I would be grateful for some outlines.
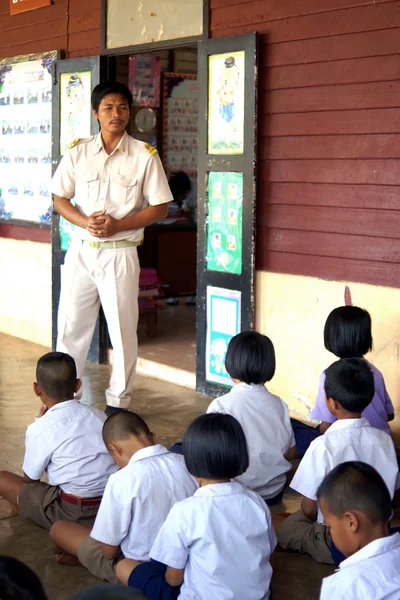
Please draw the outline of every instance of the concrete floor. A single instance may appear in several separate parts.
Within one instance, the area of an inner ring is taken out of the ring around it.
[[[38,413],[38,402],[32,391],[36,360],[49,349],[19,339],[0,334],[0,467],[20,474],[24,450],[25,429]],[[46,531],[23,521],[11,512],[7,503],[0,498],[0,553],[17,557],[31,567],[41,578],[51,600],[62,600],[79,588],[95,584],[99,582],[82,568],[60,566],[55,563],[52,556],[52,547]],[[188,423],[208,406],[209,399],[184,388],[143,377],[138,377],[135,386],[135,395],[131,407],[147,421],[161,443],[168,445],[181,438]],[[307,557],[295,554],[277,552],[274,556],[273,600],[318,599],[321,580],[333,572],[331,567],[317,564]],[[109,370],[108,366],[88,365],[84,380],[84,400],[93,402],[101,409],[104,405],[104,390],[108,382]],[[274,507],[274,511],[295,511],[299,506],[299,497],[289,490],[282,503]]]

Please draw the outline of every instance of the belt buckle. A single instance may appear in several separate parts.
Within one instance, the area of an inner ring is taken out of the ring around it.
[[[90,241],[90,243],[89,244],[91,248],[100,248],[100,242]]]

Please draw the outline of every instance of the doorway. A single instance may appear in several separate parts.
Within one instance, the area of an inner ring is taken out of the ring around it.
[[[141,267],[139,302],[139,337],[138,372],[168,380],[194,388],[196,380],[196,280],[197,224],[197,154],[198,138],[197,125],[198,119],[197,46],[158,50],[136,55],[120,55],[114,58],[115,78],[133,89],[134,81],[139,81],[138,70],[142,69],[142,80],[148,77],[149,85],[144,85],[145,92],[136,87],[133,92],[142,96],[134,104],[128,131],[133,137],[157,148],[169,181],[174,200],[169,205],[167,218],[146,228],[143,244],[138,250]],[[145,95],[150,87],[159,101],[151,101]],[[159,84],[159,92],[153,88]]]

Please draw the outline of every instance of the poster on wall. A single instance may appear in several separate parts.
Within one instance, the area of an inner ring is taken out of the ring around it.
[[[225,360],[227,348],[231,339],[240,332],[241,326],[241,292],[239,291],[207,286],[207,321],[206,344],[206,378],[208,381],[232,387],[233,383],[225,368]]]
[[[60,77],[60,155],[63,155],[73,140],[90,136],[91,126],[91,71],[83,71],[85,72],[66,73],[62,73]]]
[[[14,15],[33,10],[47,6],[51,6],[52,0],[10,0],[10,15]]]
[[[208,154],[214,154],[229,155],[242,154],[244,150],[244,97],[245,65],[245,51],[213,55],[209,56],[209,74],[208,107],[209,112],[208,123]]]
[[[159,56],[151,55],[137,55],[129,57],[129,88],[133,96],[133,106],[156,107],[160,106],[160,92],[161,64]]]
[[[196,175],[197,171],[198,113],[198,88],[197,75],[187,75],[171,73],[165,73],[164,78],[163,129],[163,161],[168,174],[179,171],[183,171],[190,175]]]
[[[242,237],[243,193],[243,173],[231,172],[210,172],[208,176],[208,206],[207,229],[206,260],[206,269],[211,270],[241,275],[242,271]]]
[[[0,65],[0,219],[15,219],[50,224],[51,220],[51,199],[50,186],[52,171],[52,149],[51,126],[52,89],[51,66],[56,57],[56,52],[43,55],[36,60],[23,60],[13,63],[3,61]]]

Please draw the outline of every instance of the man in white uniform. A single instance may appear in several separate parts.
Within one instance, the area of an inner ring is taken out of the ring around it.
[[[95,87],[92,94],[92,108],[102,131],[95,137],[75,140],[63,158],[53,178],[54,209],[67,220],[76,226],[63,268],[58,320],[57,350],[70,354],[76,361],[78,377],[82,375],[101,303],[106,318],[113,349],[113,369],[109,387],[106,391],[107,415],[128,407],[131,399],[137,360],[137,340],[139,269],[137,249],[143,238],[143,228],[165,217],[168,203],[172,197],[164,171],[156,149],[132,138],[125,131],[130,118],[132,96],[127,87],[119,82],[104,82]],[[70,203],[74,197],[75,206]]]

